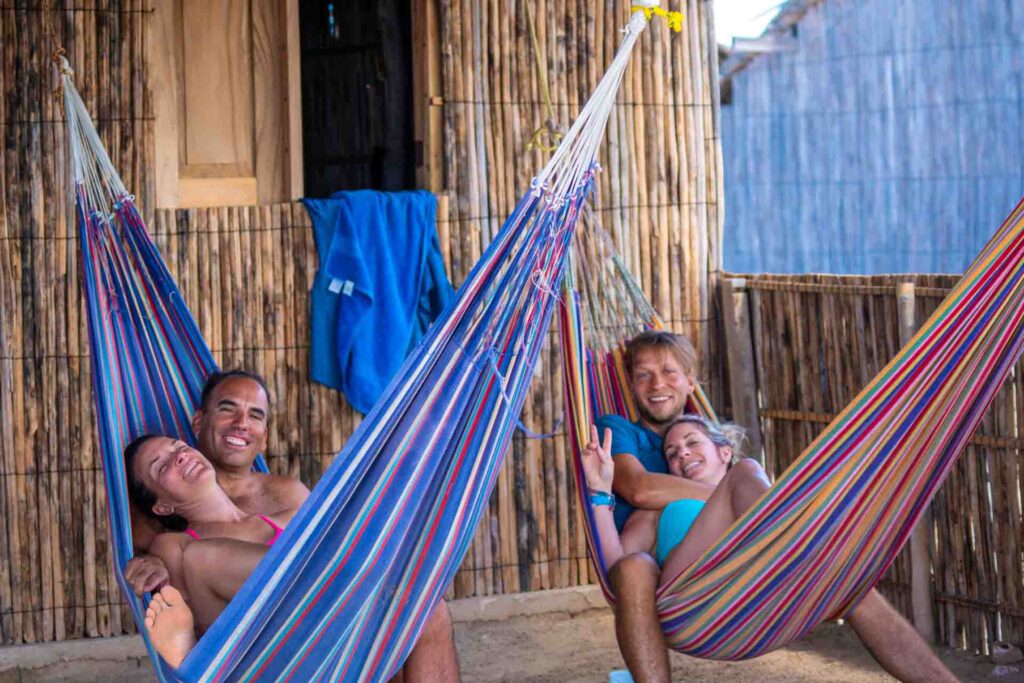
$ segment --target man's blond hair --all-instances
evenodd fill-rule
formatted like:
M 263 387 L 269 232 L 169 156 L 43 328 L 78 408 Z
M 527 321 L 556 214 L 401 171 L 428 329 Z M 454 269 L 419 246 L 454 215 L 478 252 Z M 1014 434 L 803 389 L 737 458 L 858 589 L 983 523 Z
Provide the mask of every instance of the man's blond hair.
M 699 368 L 697 353 L 691 341 L 685 336 L 662 330 L 648 330 L 637 335 L 627 342 L 625 356 L 625 364 L 628 373 L 632 376 L 634 362 L 637 354 L 643 349 L 662 349 L 668 351 L 677 361 L 685 373 L 691 377 L 696 378 Z

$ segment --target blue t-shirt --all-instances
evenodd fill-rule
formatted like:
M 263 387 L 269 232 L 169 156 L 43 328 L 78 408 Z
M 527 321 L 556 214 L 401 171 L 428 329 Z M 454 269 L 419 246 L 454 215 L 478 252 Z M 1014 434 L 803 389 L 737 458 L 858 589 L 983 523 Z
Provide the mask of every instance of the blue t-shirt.
M 612 437 L 611 455 L 623 453 L 630 454 L 637 458 L 648 472 L 667 474 L 667 466 L 662 453 L 662 440 L 659 435 L 637 423 L 633 423 L 618 415 L 611 414 L 600 417 L 596 422 L 600 437 L 603 438 L 604 428 L 610 429 Z M 635 508 L 616 494 L 614 517 L 617 528 L 621 530 L 626 521 Z

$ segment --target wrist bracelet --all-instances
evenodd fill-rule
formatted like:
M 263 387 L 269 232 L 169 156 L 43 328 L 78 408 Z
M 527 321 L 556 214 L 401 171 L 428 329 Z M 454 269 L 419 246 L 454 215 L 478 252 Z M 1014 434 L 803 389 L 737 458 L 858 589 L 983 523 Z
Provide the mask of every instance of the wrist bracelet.
M 615 505 L 615 496 L 608 492 L 602 491 L 589 490 L 589 499 L 592 506 L 608 506 L 614 509 Z

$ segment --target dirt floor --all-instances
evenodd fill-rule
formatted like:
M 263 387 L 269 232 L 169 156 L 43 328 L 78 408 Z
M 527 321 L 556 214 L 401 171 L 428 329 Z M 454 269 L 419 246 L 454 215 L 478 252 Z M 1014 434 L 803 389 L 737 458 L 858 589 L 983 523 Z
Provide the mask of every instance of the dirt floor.
M 606 609 L 590 609 L 579 613 L 559 612 L 510 617 L 499 621 L 468 621 L 456 623 L 456 640 L 464 682 L 501 681 L 531 683 L 607 682 L 610 671 L 624 667 L 614 641 L 611 613 Z M 798 682 L 863 683 L 892 680 L 878 667 L 847 627 L 831 624 L 820 627 L 804 642 L 753 661 L 741 663 L 715 663 L 673 654 L 673 680 L 689 682 Z M 55 664 L 40 669 L 0 672 L 0 683 L 72 682 L 99 681 L 114 683 L 155 680 L 147 661 L 130 658 L 125 661 L 79 661 Z M 941 657 L 962 681 L 1000 681 L 1024 683 L 1024 664 L 999 669 L 984 659 L 945 649 Z
M 608 610 L 591 610 L 574 616 L 564 613 L 556 613 L 514 618 L 498 622 L 479 621 L 457 625 L 456 637 L 464 681 L 512 681 L 539 683 L 608 681 L 608 672 L 624 667 L 614 640 L 612 616 Z M 800 682 L 863 683 L 893 680 L 872 659 L 849 628 L 836 624 L 828 624 L 820 627 L 801 643 L 757 659 L 740 663 L 711 662 L 673 654 L 673 680 L 691 682 Z M 940 653 L 947 665 L 963 682 L 1000 681 L 1024 683 L 1024 664 L 997 670 L 985 659 L 946 649 Z

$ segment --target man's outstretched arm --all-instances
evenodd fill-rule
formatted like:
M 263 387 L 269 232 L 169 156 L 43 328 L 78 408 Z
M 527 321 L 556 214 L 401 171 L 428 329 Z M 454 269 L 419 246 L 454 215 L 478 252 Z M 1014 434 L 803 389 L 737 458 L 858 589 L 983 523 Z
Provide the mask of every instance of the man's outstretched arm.
M 847 618 L 853 629 L 875 659 L 887 672 L 904 683 L 956 683 L 958 679 L 946 667 L 908 621 L 873 588 Z
M 615 468 L 615 474 L 613 482 L 613 491 L 635 507 L 642 509 L 661 509 L 671 502 L 681 499 L 707 500 L 715 488 L 672 475 L 648 472 L 643 465 L 632 453 L 615 453 L 613 456 Z

